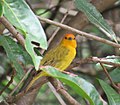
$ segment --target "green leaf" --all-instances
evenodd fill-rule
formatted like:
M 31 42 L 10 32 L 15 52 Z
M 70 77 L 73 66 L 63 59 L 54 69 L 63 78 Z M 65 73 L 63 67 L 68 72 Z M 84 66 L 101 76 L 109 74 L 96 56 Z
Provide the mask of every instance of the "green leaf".
M 4 0 L 4 14 L 7 19 L 21 32 L 25 35 L 25 47 L 28 52 L 32 58 L 34 64 L 36 69 L 40 68 L 39 67 L 40 61 L 42 58 L 42 57 L 37 55 L 34 50 L 35 45 L 30 42 L 35 42 L 39 44 L 40 45 L 36 47 L 40 47 L 44 49 L 47 49 L 47 43 L 46 36 L 42 27 L 39 21 L 35 15 L 31 10 L 27 4 L 26 4 L 25 0 Z
M 113 81 L 117 83 L 120 83 L 120 68 L 118 68 L 114 69 L 111 73 L 110 71 L 110 76 L 111 76 Z
M 3 9 L 2 2 L 0 2 L 0 17 L 3 16 Z
M 11 61 L 13 64 L 15 68 L 18 73 L 18 74 L 23 75 L 22 72 L 23 74 L 23 70 L 20 64 L 19 66 L 19 63 L 22 63 L 22 65 L 27 66 L 29 64 L 33 64 L 32 60 L 28 53 L 25 51 L 24 51 L 23 47 L 15 42 L 14 40 L 7 36 L 0 36 L 0 46 L 1 44 L 4 48 L 6 52 L 8 57 Z M 16 66 L 17 63 L 18 66 Z M 19 68 L 18 67 L 20 67 L 20 71 Z
M 109 102 L 109 105 L 120 105 L 120 95 L 112 88 L 106 83 L 102 80 L 99 79 L 99 82 L 106 94 Z
M 111 27 L 109 26 L 100 13 L 92 4 L 87 1 L 89 0 L 75 0 L 75 4 L 77 8 L 81 11 L 85 13 L 85 14 L 88 18 L 90 22 L 96 26 L 102 31 L 110 38 L 112 37 L 112 39 L 113 39 L 117 42 L 115 33 L 113 32 Z
M 0 45 L 4 47 L 2 48 L 4 48 L 6 52 L 8 57 L 12 63 L 14 67 L 17 72 L 18 76 L 21 78 L 24 74 L 22 67 L 19 63 L 18 58 L 19 57 L 18 54 L 15 53 L 15 52 L 19 53 L 20 50 L 19 49 L 17 45 L 18 44 L 14 44 L 16 43 L 12 41 L 13 40 L 9 38 L 4 36 L 0 36 Z
M 82 78 L 81 78 L 77 76 L 68 75 L 64 74 L 52 67 L 48 66 L 47 66 L 43 68 L 40 68 L 47 73 L 49 75 L 62 81 L 68 85 L 81 96 L 89 101 L 90 105 L 103 105 L 102 101 L 100 100 L 100 96 L 99 94 L 93 85 L 88 82 Z
M 42 59 L 42 56 L 38 56 L 35 52 L 33 48 L 30 46 L 32 46 L 31 39 L 30 37 L 26 37 L 25 46 L 26 50 L 28 51 L 32 58 L 34 64 L 36 68 L 37 69 L 38 69 L 40 64 L 40 60 Z

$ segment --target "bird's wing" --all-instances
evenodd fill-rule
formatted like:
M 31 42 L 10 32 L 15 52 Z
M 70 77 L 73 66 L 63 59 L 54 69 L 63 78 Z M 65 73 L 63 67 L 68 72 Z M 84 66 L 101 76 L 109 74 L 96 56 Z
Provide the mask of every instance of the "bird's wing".
M 59 46 L 47 52 L 45 56 L 43 58 L 41 62 L 41 65 L 45 65 L 43 66 L 49 65 L 54 66 L 63 59 L 64 59 L 65 56 L 69 53 L 69 49 L 64 46 Z

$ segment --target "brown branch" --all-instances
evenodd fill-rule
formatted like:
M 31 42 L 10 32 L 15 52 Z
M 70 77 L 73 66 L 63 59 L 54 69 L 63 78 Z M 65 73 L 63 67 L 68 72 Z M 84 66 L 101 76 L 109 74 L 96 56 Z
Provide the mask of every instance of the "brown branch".
M 25 43 L 23 36 L 13 27 L 5 17 L 0 17 L 0 22 L 8 29 L 19 42 L 23 47 L 24 45 L 24 41 Z
M 36 88 L 36 83 L 33 87 L 35 86 L 35 88 L 30 91 L 29 91 L 26 93 L 23 91 L 16 95 L 17 96 L 9 97 L 6 101 L 10 104 L 14 104 L 15 103 L 17 105 L 32 105 L 34 101 L 36 96 L 38 93 L 39 88 L 48 81 L 46 77 L 44 77 L 40 78 L 37 82 L 37 85 L 39 82 L 39 86 L 37 87 Z
M 114 83 L 107 70 L 103 65 L 101 62 L 99 62 L 104 71 L 106 75 L 110 81 L 113 87 L 118 90 L 120 91 L 120 88 Z
M 62 86 L 61 82 L 56 80 L 57 79 L 51 78 L 49 78 L 49 80 L 54 87 L 57 91 L 59 93 L 63 96 L 64 96 L 64 97 L 69 104 L 70 105 L 82 105 L 76 101 L 63 87 L 60 86 Z
M 0 36 L 2 34 L 5 29 L 4 25 L 3 24 L 2 25 L 0 21 Z
M 25 79 L 31 71 L 33 68 L 30 68 L 27 72 L 23 77 L 21 80 L 13 90 L 9 95 L 10 96 L 12 96 L 14 92 L 18 89 L 21 84 Z
M 120 67 L 120 64 L 119 63 L 115 63 L 113 62 L 107 61 L 107 58 L 103 58 L 93 57 L 89 59 L 92 59 L 90 60 L 96 63 L 99 63 L 100 62 L 104 64 L 111 65 L 115 67 Z
M 15 76 L 15 71 L 13 70 L 12 74 L 11 79 L 4 88 L 0 91 L 0 96 L 4 91 L 4 90 L 8 88 L 11 84 L 12 83 Z
M 62 27 L 58 27 L 55 31 L 51 37 L 48 41 L 48 45 L 49 45 L 57 33 L 60 29 Z M 66 13 L 62 19 L 60 23 L 62 24 L 64 22 L 68 15 L 68 12 L 66 12 Z
M 49 45 L 57 33 L 60 29 L 60 27 L 57 27 L 57 28 L 49 39 L 48 42 L 48 47 Z M 67 12 L 62 19 L 60 23 L 63 23 L 67 17 L 68 16 L 68 12 Z M 41 54 L 43 54 L 45 50 L 43 50 L 42 49 Z
M 107 40 L 103 38 L 101 38 L 97 36 L 84 32 L 71 27 L 67 25 L 62 24 L 57 22 L 55 22 L 51 20 L 37 16 L 40 20 L 46 22 L 50 24 L 52 24 L 62 28 L 76 33 L 86 37 L 90 39 L 91 39 L 104 43 L 112 46 L 118 48 L 120 48 L 120 44 L 117 44 L 111 41 Z
M 1 101 L 0 104 L 1 105 L 8 105 L 10 104 L 5 101 Z
M 49 82 L 48 84 L 47 82 L 47 84 L 56 97 L 57 98 L 61 105 L 67 105 L 62 98 L 56 91 L 56 90 L 53 85 Z
M 79 58 L 74 60 L 72 64 L 66 69 L 69 70 L 82 64 L 94 62 L 95 63 L 99 63 L 100 62 L 104 64 L 110 65 L 114 67 L 120 67 L 120 64 L 119 63 L 115 63 L 113 62 L 107 61 L 107 58 L 103 58 L 93 57 L 88 57 L 90 58 L 80 59 Z M 117 58 L 119 57 L 114 57 Z M 114 59 L 114 58 L 113 57 L 113 59 Z

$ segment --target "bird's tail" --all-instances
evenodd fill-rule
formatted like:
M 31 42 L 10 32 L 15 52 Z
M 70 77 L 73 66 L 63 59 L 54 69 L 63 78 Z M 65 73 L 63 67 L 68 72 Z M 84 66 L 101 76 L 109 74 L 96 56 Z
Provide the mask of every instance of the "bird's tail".
M 47 73 L 43 72 L 41 72 L 34 77 L 33 78 L 27 87 L 25 91 L 27 92 L 35 82 L 36 81 L 41 77 L 46 76 L 47 76 Z

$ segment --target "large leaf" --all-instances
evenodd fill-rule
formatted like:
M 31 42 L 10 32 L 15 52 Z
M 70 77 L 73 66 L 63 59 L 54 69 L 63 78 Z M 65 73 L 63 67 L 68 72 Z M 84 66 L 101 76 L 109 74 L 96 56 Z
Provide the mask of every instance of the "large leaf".
M 116 82 L 120 83 L 120 68 L 118 68 L 114 69 L 111 73 L 110 71 L 110 76 L 111 76 L 113 81 Z
M 3 14 L 3 9 L 2 2 L 0 2 L 0 16 L 4 15 Z
M 92 4 L 87 1 L 89 0 L 75 0 L 75 4 L 77 8 L 81 11 L 85 13 L 91 23 L 92 23 L 96 26 L 108 36 L 113 39 L 117 42 L 115 34 L 112 30 L 112 29 L 103 18 L 102 16 Z
M 112 88 L 106 83 L 102 80 L 99 79 L 99 82 L 106 94 L 109 102 L 109 105 L 120 105 L 120 95 Z
M 19 63 L 18 59 L 17 61 L 18 57 L 19 57 L 21 56 L 17 56 L 19 55 L 14 53 L 17 52 L 19 53 L 20 49 L 18 47 L 12 40 L 13 39 L 7 38 L 9 37 L 0 36 L 0 45 L 3 46 L 6 52 L 8 57 L 12 63 L 15 69 L 16 70 L 19 77 L 22 77 L 24 74 L 22 67 Z
M 28 53 L 25 51 L 24 51 L 23 47 L 15 42 L 14 40 L 7 36 L 0 36 L 0 46 L 1 44 L 4 48 L 6 52 L 8 57 L 11 61 L 13 64 L 13 65 L 18 73 L 19 76 L 20 74 L 20 77 L 24 75 L 23 72 L 23 70 L 20 64 L 18 63 L 20 63 L 25 66 L 27 66 L 29 64 L 33 64 L 32 60 Z
M 40 61 L 42 58 L 42 57 L 37 55 L 34 50 L 35 45 L 31 42 L 35 42 L 38 43 L 40 48 L 46 49 L 47 47 L 47 43 L 45 34 L 41 25 L 39 21 L 35 15 L 31 10 L 27 4 L 26 4 L 25 0 L 3 0 L 4 6 L 4 14 L 7 19 L 17 28 L 21 31 L 23 35 L 24 34 L 26 39 L 25 42 L 25 47 L 28 52 L 31 56 L 36 69 L 40 68 L 39 67 Z
M 75 89 L 73 90 L 77 92 L 75 93 L 77 93 L 81 96 L 88 100 L 90 104 L 91 105 L 103 105 L 102 101 L 100 100 L 100 96 L 99 94 L 93 85 L 88 82 L 82 78 L 81 78 L 77 76 L 73 76 L 64 74 L 52 67 L 48 66 L 47 66 L 43 68 L 40 68 L 47 73 L 49 75 L 58 79 L 62 81 L 68 85 L 73 89 Z

